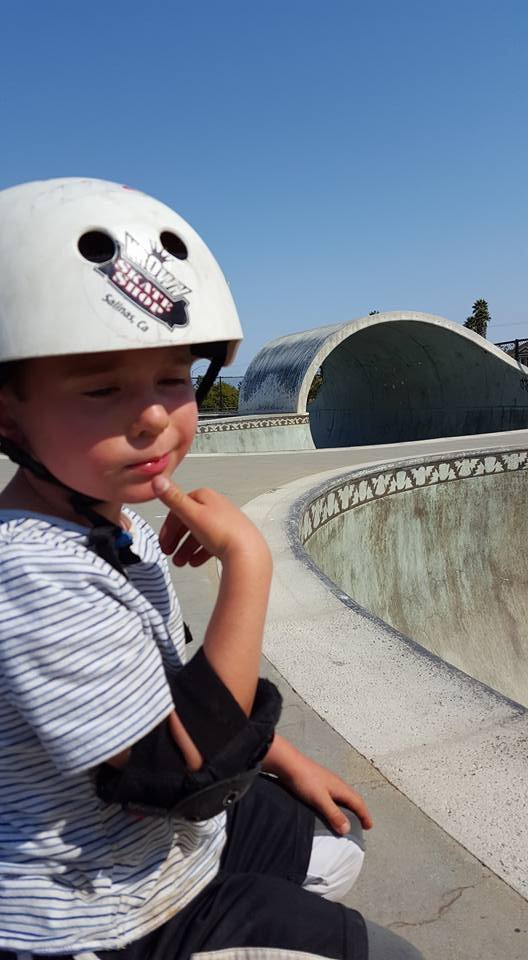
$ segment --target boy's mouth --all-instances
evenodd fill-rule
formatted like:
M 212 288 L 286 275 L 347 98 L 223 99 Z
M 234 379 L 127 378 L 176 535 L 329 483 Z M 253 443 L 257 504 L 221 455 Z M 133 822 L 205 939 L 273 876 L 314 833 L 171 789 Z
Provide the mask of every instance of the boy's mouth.
M 152 476 L 162 472 L 168 466 L 170 454 L 166 453 L 160 457 L 147 459 L 147 460 L 129 465 L 126 469 L 133 472 L 138 472 L 150 476 Z

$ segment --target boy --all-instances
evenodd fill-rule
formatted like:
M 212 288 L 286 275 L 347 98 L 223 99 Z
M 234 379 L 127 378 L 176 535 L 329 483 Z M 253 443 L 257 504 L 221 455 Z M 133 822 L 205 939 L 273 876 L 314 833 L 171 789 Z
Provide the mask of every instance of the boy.
M 222 364 L 233 358 L 241 333 L 233 301 L 216 262 L 194 231 L 172 211 L 142 194 L 103 181 L 65 180 L 22 185 L 0 194 L 0 273 L 1 447 L 20 467 L 0 497 L 0 792 L 0 944 L 2 959 L 19 954 L 72 956 L 89 952 L 103 958 L 174 960 L 228 948 L 303 951 L 328 957 L 407 956 L 401 941 L 369 926 L 369 937 L 361 915 L 309 892 L 343 893 L 355 879 L 363 856 L 354 840 L 314 836 L 314 806 L 339 834 L 350 828 L 338 802 L 356 812 L 365 828 L 371 824 L 364 802 L 342 780 L 310 761 L 272 732 L 277 716 L 277 693 L 257 677 L 272 563 L 264 540 L 244 515 L 212 490 L 183 494 L 167 480 L 191 447 L 197 417 L 189 370 L 195 356 L 211 359 L 209 384 Z M 198 566 L 214 554 L 223 563 L 219 595 L 200 653 L 184 668 L 184 627 L 166 566 L 151 528 L 123 503 L 139 503 L 159 496 L 171 510 L 160 540 L 177 565 Z M 254 777 L 260 760 L 284 784 Z

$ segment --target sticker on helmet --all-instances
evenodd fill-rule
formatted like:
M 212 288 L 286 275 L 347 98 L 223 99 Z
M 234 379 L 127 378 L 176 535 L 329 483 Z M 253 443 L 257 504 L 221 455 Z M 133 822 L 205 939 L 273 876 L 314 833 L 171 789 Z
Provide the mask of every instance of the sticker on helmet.
M 173 258 L 161 247 L 153 245 L 149 251 L 144 247 L 130 234 L 126 232 L 124 250 L 118 242 L 116 254 L 112 260 L 97 266 L 96 271 L 104 276 L 128 299 L 150 316 L 162 322 L 171 329 L 186 325 L 189 321 L 186 309 L 188 302 L 185 298 L 192 290 L 176 278 L 168 268 L 167 262 Z

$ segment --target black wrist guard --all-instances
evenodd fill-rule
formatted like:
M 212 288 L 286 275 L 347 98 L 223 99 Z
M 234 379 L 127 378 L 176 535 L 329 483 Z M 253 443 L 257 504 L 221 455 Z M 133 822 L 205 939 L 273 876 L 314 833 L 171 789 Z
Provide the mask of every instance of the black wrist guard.
M 282 699 L 276 687 L 267 680 L 259 680 L 251 715 L 247 717 L 233 696 L 212 668 L 201 649 L 190 662 L 171 677 L 169 682 L 177 715 L 202 756 L 204 765 L 195 773 L 187 769 L 183 756 L 175 742 L 165 721 L 132 746 L 128 762 L 124 768 L 117 769 L 106 763 L 99 766 L 96 782 L 97 795 L 107 803 L 118 803 L 130 810 L 146 815 L 165 815 L 169 813 L 191 820 L 207 820 L 239 800 L 250 787 L 260 768 L 259 763 L 270 748 L 280 713 Z

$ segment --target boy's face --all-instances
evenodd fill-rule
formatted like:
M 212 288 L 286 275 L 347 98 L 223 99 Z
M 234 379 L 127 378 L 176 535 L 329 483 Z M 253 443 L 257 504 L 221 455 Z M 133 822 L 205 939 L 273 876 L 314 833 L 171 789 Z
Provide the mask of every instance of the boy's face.
M 111 504 L 134 503 L 152 499 L 151 479 L 159 473 L 170 475 L 183 459 L 192 444 L 197 424 L 197 409 L 190 377 L 191 357 L 187 348 L 165 347 L 111 353 L 35 359 L 23 363 L 21 383 L 15 391 L 9 391 L 8 414 L 15 426 L 9 433 L 56 477 L 69 486 Z

